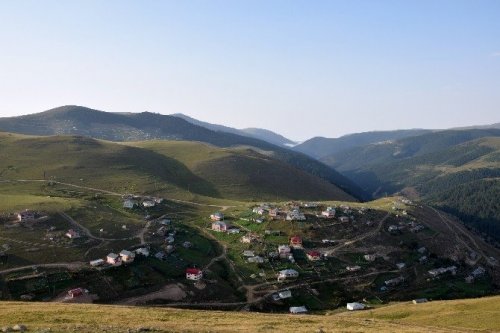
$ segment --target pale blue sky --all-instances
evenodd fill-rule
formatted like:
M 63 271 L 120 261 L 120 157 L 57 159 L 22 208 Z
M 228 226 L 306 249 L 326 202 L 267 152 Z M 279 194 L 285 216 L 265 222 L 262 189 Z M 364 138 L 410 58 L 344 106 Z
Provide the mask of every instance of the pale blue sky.
M 237 127 L 264 127 L 298 140 L 318 135 L 332 137 L 352 132 L 402 128 L 440 128 L 500 122 L 500 0 L 360 1 L 271 1 L 126 1 L 122 0 L 86 1 L 0 0 L 0 116 L 9 116 L 38 112 L 64 104 L 76 104 L 113 112 L 140 112 L 145 110 L 166 114 L 181 112 L 201 120 Z

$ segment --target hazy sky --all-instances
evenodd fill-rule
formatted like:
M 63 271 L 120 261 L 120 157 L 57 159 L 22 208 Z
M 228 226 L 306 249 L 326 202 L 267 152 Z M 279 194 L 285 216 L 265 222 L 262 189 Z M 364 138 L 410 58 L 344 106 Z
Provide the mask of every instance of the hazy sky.
M 362 1 L 295 1 L 291 0 L 177 1 L 89 1 L 1 0 L 0 5 L 0 116 L 10 116 L 38 112 L 64 104 L 76 104 L 113 112 L 135 112 L 148 111 L 166 114 L 181 112 L 201 120 L 237 127 L 264 127 L 298 140 L 320 135 L 330 137 L 360 131 L 418 127 L 436 128 L 500 122 L 500 0 Z

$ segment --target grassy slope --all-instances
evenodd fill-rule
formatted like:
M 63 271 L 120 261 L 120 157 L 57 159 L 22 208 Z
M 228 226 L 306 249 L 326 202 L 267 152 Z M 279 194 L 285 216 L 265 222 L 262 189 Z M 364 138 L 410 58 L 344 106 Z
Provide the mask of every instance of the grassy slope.
M 317 177 L 312 177 L 304 172 L 300 171 L 270 157 L 248 148 L 229 148 L 223 149 L 199 143 L 171 141 L 147 141 L 134 144 L 135 146 L 145 148 L 165 156 L 172 156 L 185 165 L 196 175 L 212 184 L 216 184 L 217 189 L 221 195 L 243 200 L 274 200 L 283 198 L 313 200 L 329 198 L 336 198 L 343 200 L 354 201 L 355 199 L 346 194 L 335 186 Z
M 102 188 L 120 193 L 159 193 L 167 196 L 174 194 L 185 198 L 195 195 L 207 198 L 268 200 L 277 196 L 281 199 L 331 199 L 348 200 L 352 198 L 334 185 L 276 160 L 247 149 L 229 148 L 225 149 L 192 142 L 153 141 L 128 145 L 81 137 L 68 136 L 40 137 L 28 137 L 10 134 L 0 134 L 0 176 L 4 179 L 42 179 L 45 173 L 46 178 L 93 187 Z
M 0 303 L 0 321 L 3 325 L 23 323 L 31 330 L 51 328 L 51 332 L 61 332 L 75 329 L 82 332 L 92 332 L 105 330 L 109 332 L 122 332 L 130 328 L 148 327 L 157 331 L 180 332 L 292 332 L 314 332 L 322 328 L 324 332 L 340 331 L 345 332 L 379 331 L 386 332 L 425 332 L 474 331 L 500 331 L 500 318 L 497 311 L 500 306 L 500 297 L 492 297 L 479 299 L 433 302 L 417 305 L 401 303 L 362 312 L 301 316 L 252 313 L 200 311 L 172 309 L 146 308 L 95 305 L 61 304 L 5 302 Z

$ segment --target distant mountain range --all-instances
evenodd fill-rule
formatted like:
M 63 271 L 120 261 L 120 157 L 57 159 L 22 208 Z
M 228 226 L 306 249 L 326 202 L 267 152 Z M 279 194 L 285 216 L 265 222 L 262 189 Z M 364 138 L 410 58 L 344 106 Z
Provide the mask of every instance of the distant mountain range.
M 110 113 L 79 106 L 63 106 L 40 113 L 10 118 L 0 118 L 0 131 L 10 132 L 31 135 L 77 135 L 112 141 L 176 140 L 195 141 L 204 142 L 219 147 L 225 147 L 248 146 L 258 150 L 261 154 L 270 155 L 275 159 L 299 170 L 328 181 L 356 198 L 365 199 L 369 197 L 356 185 L 333 169 L 318 161 L 301 153 L 292 151 L 252 137 L 211 130 L 191 123 L 179 117 L 151 113 L 147 112 L 139 113 Z
M 297 143 L 281 135 L 266 129 L 254 128 L 237 129 L 221 125 L 213 124 L 207 122 L 203 122 L 183 114 L 178 113 L 171 116 L 173 116 L 181 118 L 191 123 L 214 131 L 221 132 L 225 132 L 239 135 L 244 136 L 251 137 L 271 143 L 278 146 L 292 146 Z
M 468 129 L 431 132 L 390 141 L 373 143 L 342 150 L 330 155 L 322 157 L 320 160 L 336 169 L 363 188 L 367 192 L 377 197 L 401 192 L 413 198 L 418 198 L 458 216 L 475 228 L 489 235 L 493 235 L 500 239 L 500 129 Z
M 389 141 L 431 132 L 430 130 L 420 129 L 411 129 L 409 130 L 381 131 L 368 132 L 351 134 L 336 138 L 315 137 L 293 147 L 292 149 L 296 151 L 301 152 L 315 158 L 319 159 L 335 153 L 355 147 L 373 143 Z

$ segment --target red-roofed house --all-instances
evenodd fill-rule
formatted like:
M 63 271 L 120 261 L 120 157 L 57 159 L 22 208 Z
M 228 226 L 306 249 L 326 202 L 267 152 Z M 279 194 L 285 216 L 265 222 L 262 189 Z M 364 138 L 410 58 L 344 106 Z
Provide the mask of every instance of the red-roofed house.
M 202 270 L 201 270 L 197 268 L 187 268 L 186 271 L 186 279 L 191 280 L 200 280 L 203 276 Z
M 311 261 L 317 261 L 321 259 L 321 255 L 320 252 L 316 251 L 310 251 L 308 252 L 307 253 L 307 258 Z
M 290 246 L 292 246 L 294 248 L 302 248 L 302 238 L 299 236 L 292 236 L 290 239 Z

